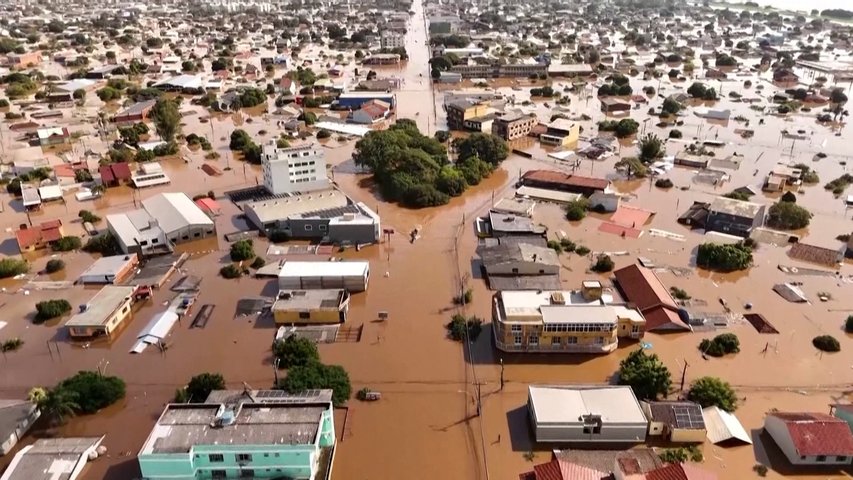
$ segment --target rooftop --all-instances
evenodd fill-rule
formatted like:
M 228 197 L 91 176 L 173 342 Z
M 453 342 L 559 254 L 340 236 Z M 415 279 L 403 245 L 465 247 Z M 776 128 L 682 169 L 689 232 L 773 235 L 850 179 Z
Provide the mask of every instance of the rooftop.
M 286 261 L 279 272 L 279 277 L 311 277 L 334 276 L 361 276 L 366 275 L 369 269 L 369 261 Z
M 853 435 L 847 422 L 843 420 L 824 413 L 802 412 L 778 412 L 767 415 L 779 419 L 784 423 L 798 454 L 802 456 L 814 456 L 818 455 L 837 456 L 853 456 Z
M 315 443 L 324 412 L 331 408 L 329 403 L 309 404 L 254 404 L 244 403 L 232 410 L 221 404 L 170 404 L 165 409 L 142 448 L 140 455 L 153 454 L 183 453 L 190 452 L 196 445 L 307 445 Z M 218 426 L 217 422 L 233 414 L 233 424 Z
M 243 207 L 252 210 L 262 223 L 266 223 L 297 216 L 301 216 L 311 213 L 346 207 L 349 201 L 343 193 L 335 189 L 330 189 L 284 197 L 279 197 L 248 203 Z
M 103 437 L 71 437 L 67 438 L 50 438 L 37 440 L 33 445 L 25 447 L 18 452 L 0 479 L 5 480 L 73 480 L 80 474 L 79 470 L 86 461 L 89 453 L 93 451 L 102 441 Z
M 512 262 L 531 262 L 545 265 L 560 266 L 559 258 L 553 249 L 531 244 L 518 242 L 478 248 L 478 252 L 487 268 L 490 266 Z
M 29 416 L 35 405 L 27 400 L 0 400 L 0 439 L 4 442 L 8 439 Z
M 606 179 L 580 176 L 556 171 L 544 170 L 532 170 L 522 174 L 522 181 L 525 185 L 529 182 L 541 182 L 559 184 L 567 186 L 604 190 L 610 185 L 610 181 Z
M 147 212 L 157 219 L 160 227 L 168 234 L 179 230 L 191 225 L 206 225 L 213 226 L 213 221 L 183 192 L 171 192 L 169 193 L 160 193 L 142 201 L 143 206 Z
M 69 319 L 65 325 L 68 327 L 74 327 L 103 326 L 109 318 L 124 302 L 129 297 L 133 295 L 136 287 L 130 286 L 119 286 L 109 285 L 104 287 L 99 291 L 86 304 L 86 310 L 76 314 Z
M 272 307 L 272 311 L 317 310 L 332 310 L 337 311 L 346 297 L 347 293 L 342 289 L 323 289 L 319 290 L 283 290 L 279 291 L 277 298 Z
M 528 387 L 531 406 L 537 423 L 555 424 L 575 424 L 583 422 L 582 417 L 586 415 L 600 415 L 603 423 L 646 423 L 647 421 L 633 392 L 629 386 L 595 385 L 532 386 Z
M 695 403 L 686 401 L 658 401 L 654 402 L 648 402 L 648 407 L 653 421 L 663 423 L 674 428 L 683 429 L 697 429 L 701 430 L 705 429 L 705 425 L 701 406 Z
M 541 234 L 545 232 L 545 227 L 533 223 L 531 219 L 527 217 L 518 216 L 510 214 L 506 214 L 490 211 L 489 216 L 492 232 L 526 233 L 535 234 Z
M 713 213 L 721 213 L 740 217 L 751 218 L 755 218 L 759 212 L 763 205 L 746 201 L 742 201 L 720 196 L 715 198 L 711 203 L 708 210 Z
M 118 255 L 102 257 L 98 259 L 87 268 L 80 276 L 107 276 L 114 275 L 122 270 L 127 264 L 132 262 L 135 260 L 136 254 L 121 254 L 123 255 Z

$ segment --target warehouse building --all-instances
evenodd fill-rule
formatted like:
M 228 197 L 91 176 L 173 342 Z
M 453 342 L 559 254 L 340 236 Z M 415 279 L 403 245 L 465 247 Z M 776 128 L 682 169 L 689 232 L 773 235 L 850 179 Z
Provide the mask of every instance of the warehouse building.
M 88 302 L 80 307 L 80 312 L 71 317 L 65 324 L 70 336 L 76 338 L 110 337 L 131 314 L 131 306 L 136 286 L 120 286 L 108 285 L 102 289 Z
M 361 292 L 366 290 L 368 285 L 370 272 L 368 261 L 286 261 L 279 272 L 278 278 L 279 288 L 283 290 L 345 289 L 350 292 Z

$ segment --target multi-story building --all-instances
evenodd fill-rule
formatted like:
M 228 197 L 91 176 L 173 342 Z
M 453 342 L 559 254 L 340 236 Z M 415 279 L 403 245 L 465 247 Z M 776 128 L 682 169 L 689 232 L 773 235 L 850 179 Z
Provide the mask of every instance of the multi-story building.
M 262 163 L 264 185 L 269 192 L 274 195 L 297 192 L 306 192 L 324 189 L 328 189 L 329 184 L 326 172 L 326 163 L 323 150 L 313 145 L 284 148 L 278 148 L 274 140 L 263 146 Z
M 525 77 L 533 75 L 542 76 L 547 76 L 548 70 L 548 65 L 544 63 L 534 63 L 532 64 L 503 64 L 499 66 L 498 72 L 498 76 L 503 77 Z
M 462 99 L 445 103 L 445 108 L 447 115 L 448 128 L 451 130 L 461 130 L 465 129 L 465 121 L 473 118 L 485 116 L 489 112 L 489 107 L 487 103 L 471 99 Z
M 507 114 L 494 120 L 492 124 L 492 134 L 502 138 L 508 141 L 527 136 L 538 123 L 536 116 L 532 114 L 527 115 L 517 114 Z
M 609 353 L 617 348 L 619 338 L 639 339 L 643 336 L 645 320 L 639 311 L 628 306 L 604 303 L 607 298 L 599 281 L 585 281 L 581 291 L 503 291 L 496 294 L 493 300 L 493 329 L 497 348 L 503 351 L 514 352 Z
M 381 48 L 396 48 L 405 47 L 405 36 L 400 33 L 391 31 L 386 31 L 381 34 L 380 40 L 380 44 Z
M 138 460 L 143 478 L 150 480 L 181 480 L 243 478 L 289 478 L 311 480 L 326 480 L 330 474 L 335 440 L 334 417 L 330 390 L 321 390 L 315 397 L 307 398 L 295 397 L 283 391 L 213 391 L 205 403 L 175 404 L 167 405 L 138 454 Z

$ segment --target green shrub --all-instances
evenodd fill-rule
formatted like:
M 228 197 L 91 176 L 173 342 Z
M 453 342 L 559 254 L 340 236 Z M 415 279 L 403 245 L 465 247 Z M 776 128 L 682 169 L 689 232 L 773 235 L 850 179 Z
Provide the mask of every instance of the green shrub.
M 317 132 L 316 137 L 318 139 L 326 139 L 331 137 L 332 135 L 330 131 L 326 129 L 321 129 Z
M 670 179 L 666 178 L 660 178 L 655 181 L 655 186 L 659 188 L 666 189 L 672 188 L 673 187 L 673 183 Z
M 741 243 L 733 245 L 709 243 L 705 243 L 698 246 L 697 261 L 697 265 L 706 269 L 726 272 L 747 269 L 753 264 L 752 250 Z
M 809 211 L 794 203 L 782 201 L 774 204 L 768 209 L 767 225 L 773 228 L 788 230 L 795 230 L 804 228 L 808 226 L 812 215 Z
M 585 199 L 580 199 L 568 203 L 564 208 L 566 213 L 567 220 L 572 221 L 579 221 L 585 218 L 588 205 L 588 201 Z
M 584 256 L 590 253 L 591 250 L 587 247 L 580 245 L 582 246 L 577 246 L 575 250 L 575 253 L 581 256 Z
M 8 340 L 4 341 L 0 345 L 0 349 L 3 353 L 16 351 L 22 347 L 25 342 L 19 338 L 13 338 Z
M 814 347 L 824 352 L 838 352 L 841 348 L 840 343 L 837 339 L 830 335 L 822 335 L 814 338 L 812 341 Z
M 65 267 L 65 262 L 60 259 L 52 259 L 47 262 L 45 269 L 46 273 L 54 273 L 63 270 Z
M 54 251 L 63 252 L 81 249 L 82 247 L 82 242 L 80 238 L 76 236 L 64 236 L 52 244 L 52 248 Z
M 853 315 L 851 315 L 847 317 L 845 324 L 845 332 L 849 333 L 853 333 Z
M 90 237 L 86 244 L 82 249 L 87 252 L 92 253 L 99 253 L 105 256 L 120 255 L 122 252 L 121 248 L 116 240 L 110 232 L 107 232 L 94 237 Z
M 548 240 L 547 243 L 547 247 L 554 250 L 557 254 L 560 254 L 564 251 L 560 242 L 556 240 Z
M 230 250 L 230 257 L 232 261 L 244 261 L 255 257 L 252 239 L 243 239 L 238 241 L 231 245 Z
M 563 251 L 569 253 L 574 252 L 576 248 L 577 247 L 575 243 L 568 238 L 564 238 L 560 239 L 559 244 Z
M 737 407 L 737 397 L 731 386 L 726 382 L 718 378 L 705 376 L 698 379 L 692 383 L 687 396 L 689 400 L 699 404 L 704 408 L 716 406 L 728 412 L 733 412 Z
M 197 403 L 201 403 L 205 401 L 212 391 L 217 390 L 222 390 L 226 388 L 224 377 L 218 373 L 202 373 L 191 378 L 185 389 L 187 400 Z
M 11 258 L 0 259 L 0 278 L 7 278 L 28 272 L 29 266 L 27 262 L 19 259 Z
M 122 379 L 112 376 L 105 376 L 93 371 L 80 371 L 75 375 L 62 381 L 56 388 L 74 393 L 77 401 L 78 413 L 91 414 L 111 405 L 125 397 L 126 391 L 125 383 Z
M 254 269 L 259 269 L 263 267 L 266 263 L 264 259 L 258 255 L 251 264 L 250 267 Z
M 303 366 L 311 363 L 320 361 L 319 352 L 315 342 L 307 338 L 291 335 L 283 340 L 276 341 L 273 346 L 273 354 L 279 360 L 278 368 L 290 368 L 296 366 Z
M 35 318 L 35 323 L 42 323 L 48 320 L 59 317 L 68 313 L 71 311 L 71 305 L 66 299 L 53 299 L 36 303 L 36 308 L 37 312 Z
M 311 362 L 307 364 L 291 368 L 284 379 L 280 382 L 279 387 L 291 393 L 298 393 L 313 389 L 333 389 L 332 399 L 335 405 L 342 405 L 349 399 L 352 389 L 349 377 L 345 369 L 337 365 L 325 365 L 318 362 Z
M 220 269 L 220 275 L 227 279 L 232 279 L 241 277 L 243 272 L 240 268 L 233 264 L 230 264 L 225 266 Z
M 453 302 L 458 305 L 463 305 L 470 304 L 473 299 L 473 289 L 468 288 L 461 294 L 454 297 Z
M 670 288 L 670 292 L 672 293 L 673 297 L 679 300 L 690 300 L 691 296 L 684 290 L 674 286 Z
M 607 254 L 603 254 L 598 256 L 595 264 L 591 268 L 592 271 L 599 273 L 604 273 L 609 272 L 613 270 L 615 265 L 611 258 Z
M 721 357 L 727 354 L 736 353 L 740 352 L 739 345 L 739 339 L 734 333 L 725 333 L 715 337 L 711 340 L 707 339 L 703 339 L 699 345 L 699 349 L 704 353 L 716 357 Z
M 451 339 L 461 342 L 467 338 L 469 342 L 475 342 L 482 330 L 482 320 L 475 316 L 467 318 L 460 314 L 457 314 L 452 317 L 450 322 L 445 326 Z
M 683 133 L 679 130 L 678 129 L 674 129 L 668 132 L 670 133 L 668 134 L 669 138 L 677 139 L 681 139 L 683 137 Z
M 700 449 L 696 446 L 690 446 L 688 447 L 682 447 L 665 449 L 658 455 L 662 462 L 670 464 L 673 463 L 684 463 L 689 461 L 691 462 L 698 463 L 703 461 L 704 457 Z

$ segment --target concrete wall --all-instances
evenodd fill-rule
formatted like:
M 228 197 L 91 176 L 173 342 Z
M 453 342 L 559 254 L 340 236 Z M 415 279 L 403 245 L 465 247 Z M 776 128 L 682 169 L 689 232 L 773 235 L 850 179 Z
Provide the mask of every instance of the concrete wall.
M 310 309 L 304 312 L 308 313 L 308 318 L 304 317 L 299 310 L 289 310 L 285 311 L 279 310 L 274 310 L 273 313 L 275 323 L 284 325 L 295 324 L 331 324 L 342 323 L 345 321 L 347 309 L 345 307 L 342 311 L 334 310 L 328 310 Z
M 670 441 L 676 443 L 704 443 L 707 433 L 706 429 L 672 429 L 670 433 Z
M 602 426 L 600 434 L 594 434 L 584 433 L 583 423 L 561 424 L 536 424 L 532 407 L 528 400 L 528 409 L 531 421 L 534 427 L 536 441 L 542 443 L 585 443 L 589 442 L 608 443 L 640 443 L 645 441 L 648 426 L 647 422 L 627 423 L 606 423 Z
M 143 476 L 148 480 L 182 480 L 211 479 L 213 470 L 224 471 L 227 478 L 239 478 L 242 469 L 254 469 L 254 478 L 276 478 L 287 477 L 303 479 L 312 478 L 316 471 L 316 461 L 319 452 L 314 445 L 261 445 L 257 446 L 219 445 L 201 445 L 193 448 L 193 452 L 178 454 L 162 454 L 140 455 L 138 459 Z M 251 454 L 251 460 L 238 465 L 237 454 Z M 222 454 L 223 462 L 210 462 L 210 454 Z
M 166 235 L 173 244 L 178 244 L 208 237 L 215 236 L 216 232 L 215 228 L 215 224 L 206 225 L 200 224 L 196 224 L 171 232 L 166 232 Z
M 328 234 L 330 239 L 333 243 L 337 243 L 348 242 L 362 244 L 379 242 L 380 231 L 375 223 L 366 224 L 364 223 L 337 223 L 329 226 L 329 230 Z
M 520 261 L 515 261 L 489 266 L 486 272 L 490 275 L 512 275 L 514 274 L 521 275 L 558 274 L 561 267 L 553 265 L 545 265 L 540 263 Z

